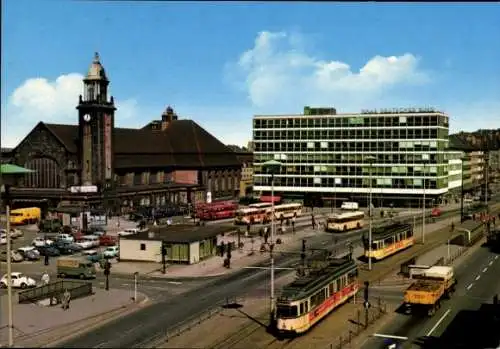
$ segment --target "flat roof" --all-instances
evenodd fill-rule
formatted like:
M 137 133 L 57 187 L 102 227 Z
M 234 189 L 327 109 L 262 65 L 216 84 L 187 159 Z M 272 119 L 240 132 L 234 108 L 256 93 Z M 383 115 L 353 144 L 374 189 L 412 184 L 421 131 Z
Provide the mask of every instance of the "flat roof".
M 134 240 L 139 240 L 162 241 L 173 243 L 189 243 L 209 238 L 215 237 L 218 235 L 234 231 L 238 228 L 236 226 L 227 224 L 221 225 L 216 224 L 212 225 L 200 226 L 189 224 L 180 224 L 176 225 L 169 225 L 154 227 L 150 227 L 148 231 L 144 231 L 133 235 L 122 236 L 121 239 Z

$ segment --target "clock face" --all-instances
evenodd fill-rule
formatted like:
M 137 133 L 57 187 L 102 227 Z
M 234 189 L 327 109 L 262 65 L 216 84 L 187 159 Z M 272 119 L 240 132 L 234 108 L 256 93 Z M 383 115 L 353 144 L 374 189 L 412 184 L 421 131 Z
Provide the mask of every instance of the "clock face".
M 91 118 L 90 114 L 85 114 L 83 117 L 84 121 L 88 122 L 92 119 Z

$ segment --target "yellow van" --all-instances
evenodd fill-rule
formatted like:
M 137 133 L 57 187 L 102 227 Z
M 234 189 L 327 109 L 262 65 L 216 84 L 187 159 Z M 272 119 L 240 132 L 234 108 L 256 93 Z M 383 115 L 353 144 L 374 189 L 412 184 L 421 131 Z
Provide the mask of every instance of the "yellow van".
M 13 224 L 18 225 L 31 224 L 35 224 L 39 222 L 41 218 L 41 209 L 38 207 L 31 207 L 29 208 L 24 208 L 12 210 L 10 213 L 10 223 Z

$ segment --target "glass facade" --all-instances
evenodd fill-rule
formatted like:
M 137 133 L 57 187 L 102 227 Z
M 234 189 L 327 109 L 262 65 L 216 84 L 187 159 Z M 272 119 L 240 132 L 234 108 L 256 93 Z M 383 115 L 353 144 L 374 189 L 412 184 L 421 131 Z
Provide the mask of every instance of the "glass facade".
M 336 192 L 367 193 L 370 186 L 370 172 L 372 179 L 371 188 L 374 193 L 396 194 L 403 192 L 410 194 L 422 194 L 424 189 L 430 194 L 444 194 L 448 187 L 449 158 L 448 153 L 448 116 L 441 112 L 426 112 L 383 114 L 337 114 L 323 115 L 318 112 L 314 115 L 293 115 L 255 116 L 253 120 L 254 166 L 254 191 L 270 191 L 270 175 L 262 165 L 266 161 L 279 158 L 283 165 L 275 176 L 275 186 L 277 191 L 304 192 Z

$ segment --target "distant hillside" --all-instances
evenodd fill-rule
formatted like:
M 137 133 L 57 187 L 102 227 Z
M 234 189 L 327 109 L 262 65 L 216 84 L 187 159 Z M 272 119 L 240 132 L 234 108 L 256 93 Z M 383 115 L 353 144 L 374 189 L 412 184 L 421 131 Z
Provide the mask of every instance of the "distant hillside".
M 475 148 L 479 149 L 490 150 L 500 150 L 500 128 L 495 130 L 480 130 L 473 132 L 461 132 L 454 135 L 461 140 L 469 144 Z

